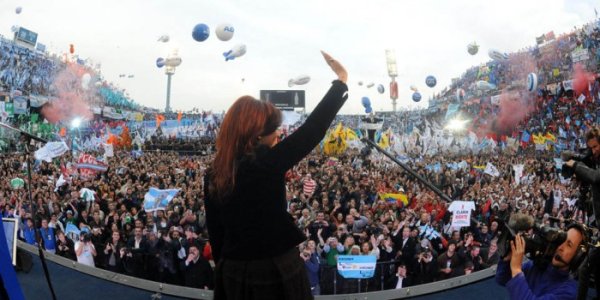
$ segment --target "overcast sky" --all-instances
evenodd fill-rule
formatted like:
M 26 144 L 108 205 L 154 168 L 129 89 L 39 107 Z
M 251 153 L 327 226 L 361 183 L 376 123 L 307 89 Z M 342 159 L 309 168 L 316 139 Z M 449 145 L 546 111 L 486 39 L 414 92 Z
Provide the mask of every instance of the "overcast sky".
M 68 52 L 71 43 L 79 56 L 101 63 L 103 76 L 126 90 L 136 102 L 164 110 L 167 78 L 163 70 L 155 66 L 156 57 L 167 56 L 173 48 L 178 50 L 183 62 L 173 77 L 171 103 L 173 110 L 196 108 L 218 111 L 225 110 L 241 95 L 247 94 L 258 97 L 260 89 L 288 89 L 287 83 L 290 78 L 305 74 L 312 78 L 307 85 L 296 87 L 306 90 L 307 110 L 312 110 L 335 77 L 320 55 L 319 50 L 325 50 L 344 64 L 349 72 L 350 98 L 340 113 L 363 113 L 360 97 L 369 96 L 375 111 L 392 109 L 387 88 L 391 79 L 387 76 L 385 49 L 395 49 L 398 66 L 399 108 L 414 107 L 409 86 L 413 84 L 419 88 L 424 98 L 419 105 L 426 106 L 428 97 L 441 90 L 469 67 L 489 60 L 487 53 L 490 48 L 508 52 L 534 45 L 535 37 L 552 30 L 558 35 L 594 19 L 595 0 L 545 0 L 535 1 L 513 0 L 494 1 L 472 0 L 424 1 L 376 0 L 369 1 L 341 0 L 210 0 L 1 0 L 0 5 L 0 34 L 12 38 L 10 26 L 19 25 L 38 33 L 38 40 L 55 53 Z M 230 23 L 236 28 L 233 39 L 225 43 L 216 38 L 214 30 L 220 23 Z M 204 42 L 195 42 L 190 34 L 197 23 L 206 23 L 211 29 L 211 36 Z M 247 55 L 225 63 L 222 53 L 239 43 L 247 45 Z M 380 96 L 374 88 L 357 85 L 358 81 L 380 83 L 386 87 L 386 93 Z M 471 57 L 466 50 L 467 44 L 474 41 L 480 45 L 480 53 Z M 425 86 L 425 77 L 430 74 L 437 77 L 438 85 L 432 89 Z M 168 34 L 171 39 L 168 43 L 157 42 L 158 36 Z M 135 78 L 119 78 L 118 74 L 134 74 Z M 16 7 L 22 7 L 22 14 L 15 14 Z

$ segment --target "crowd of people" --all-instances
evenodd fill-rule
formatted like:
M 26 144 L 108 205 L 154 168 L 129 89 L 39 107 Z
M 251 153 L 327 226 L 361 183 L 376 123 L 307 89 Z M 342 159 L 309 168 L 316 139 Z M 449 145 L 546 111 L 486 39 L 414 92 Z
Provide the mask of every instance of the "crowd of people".
M 453 228 L 451 205 L 376 151 L 368 155 L 358 149 L 348 149 L 334 159 L 322 153 L 319 147 L 286 174 L 287 207 L 297 226 L 306 233 L 307 240 L 298 247 L 311 283 L 322 294 L 346 293 L 398 288 L 442 280 L 487 268 L 499 262 L 497 239 L 503 223 L 511 213 L 518 212 L 533 216 L 538 222 L 564 228 L 567 218 L 586 223 L 590 209 L 577 181 L 560 176 L 560 167 L 554 160 L 562 149 L 578 149 L 584 144 L 583 133 L 599 123 L 598 94 L 588 91 L 585 101 L 575 100 L 581 95 L 558 84 L 555 89 L 541 85 L 531 104 L 531 110 L 509 130 L 478 132 L 478 137 L 490 137 L 499 143 L 488 152 L 461 151 L 457 153 L 446 151 L 441 147 L 432 153 L 420 148 L 396 154 L 408 156 L 407 165 L 429 181 L 450 198 L 474 202 L 471 226 Z M 134 151 L 116 151 L 115 156 L 106 158 L 108 170 L 83 179 L 69 164 L 75 159 L 70 152 L 50 163 L 37 161 L 32 174 L 32 202 L 28 200 L 26 189 L 11 187 L 12 178 L 26 178 L 26 163 L 23 158 L 10 154 L 1 154 L 0 214 L 4 217 L 19 217 L 22 221 L 20 238 L 30 244 L 42 243 L 45 250 L 87 265 L 151 280 L 200 288 L 213 289 L 213 261 L 210 240 L 206 227 L 203 177 L 214 152 L 214 136 L 191 139 L 152 136 Z M 0 83 L 42 94 L 51 84 L 37 77 L 51 62 L 20 53 L 18 49 L 2 44 L 0 54 Z M 383 129 L 392 128 L 397 137 L 407 136 L 416 130 L 423 134 L 431 125 L 445 123 L 446 109 L 379 114 L 384 122 Z M 338 255 L 375 255 L 378 263 L 374 278 L 360 281 L 343 279 L 336 270 Z M 484 101 L 470 101 L 466 99 L 458 111 L 462 116 L 473 121 L 472 130 L 494 121 L 488 117 L 498 114 L 503 107 Z M 151 187 L 180 190 L 165 209 L 149 212 L 144 209 L 144 196 Z M 557 39 L 567 46 L 574 43 L 596 53 L 598 30 L 578 31 Z M 508 84 L 511 70 L 495 63 L 486 76 L 498 86 Z M 534 132 L 550 133 L 556 139 L 549 148 L 541 148 L 523 136 Z M 544 59 L 544 51 L 537 60 L 545 72 L 571 64 L 560 52 L 558 65 Z M 447 92 L 453 95 L 458 87 L 468 89 L 481 73 L 470 71 Z M 352 128 L 360 128 L 361 116 L 339 116 L 337 120 Z M 517 139 L 519 143 L 516 150 L 505 147 L 507 137 Z M 487 174 L 482 167 L 489 163 L 497 167 L 498 174 Z M 389 193 L 406 195 L 406 202 L 381 196 Z M 184 114 L 187 119 L 204 119 L 207 113 Z M 19 69 L 19 78 L 10 66 L 29 67 L 33 73 Z M 523 165 L 523 172 L 517 177 L 514 165 Z M 170 121 L 177 118 L 176 113 L 165 114 Z M 85 189 L 94 193 L 93 197 L 80 192 Z M 57 184 L 62 175 L 67 183 Z M 546 75 L 546 84 L 553 81 Z M 144 117 L 153 121 L 153 114 Z
M 500 222 L 512 212 L 518 211 L 534 216 L 541 222 L 551 222 L 549 217 L 586 219 L 578 204 L 580 197 L 577 183 L 562 184 L 551 156 L 537 153 L 531 149 L 524 151 L 527 168 L 519 186 L 515 183 L 511 165 L 516 159 L 513 155 L 501 152 L 486 156 L 462 155 L 451 157 L 429 157 L 409 165 L 453 199 L 462 199 L 475 202 L 474 221 L 470 227 L 452 228 L 449 205 L 386 159 L 374 154 L 366 158 L 353 149 L 336 160 L 315 152 L 287 174 L 288 210 L 309 238 L 302 248 L 308 266 L 312 262 L 311 279 L 318 281 L 323 294 L 358 291 L 355 280 L 342 280 L 336 273 L 336 255 L 375 255 L 380 263 L 375 278 L 363 282 L 362 291 L 397 287 L 397 275 L 405 278 L 400 285 L 420 284 L 470 273 L 495 264 L 498 260 L 496 241 Z M 28 201 L 25 191 L 10 188 L 10 179 L 24 175 L 24 161 L 14 156 L 3 156 L 3 186 L 0 196 L 0 206 L 4 217 L 19 216 L 23 221 L 22 238 L 30 244 L 38 243 L 34 232 L 41 233 L 45 249 L 86 264 L 148 279 L 203 288 L 210 286 L 212 268 L 206 266 L 211 259 L 210 244 L 205 225 L 202 177 L 211 156 L 181 156 L 175 153 L 149 151 L 138 157 L 122 151 L 109 160 L 109 170 L 87 181 L 76 178 L 55 190 L 56 180 L 66 171 L 60 167 L 70 161 L 69 154 L 53 164 L 43 162 L 32 175 L 33 208 Z M 181 189 L 177 196 L 164 211 L 149 213 L 143 210 L 144 195 L 150 187 Z M 425 169 L 426 165 L 436 161 L 444 163 L 463 160 L 469 162 L 470 168 L 457 170 L 443 167 L 440 172 Z M 473 167 L 492 160 L 499 167 L 500 176 L 492 177 Z M 410 201 L 408 205 L 380 198 L 379 193 L 405 193 Z M 94 201 L 85 200 L 79 192 L 83 187 L 96 191 Z M 65 233 L 70 223 L 83 233 L 78 236 Z M 200 273 L 186 271 L 191 261 Z M 332 286 L 336 275 L 338 286 Z
M 50 92 L 50 87 L 55 70 L 55 63 L 44 55 L 16 45 L 11 41 L 0 38 L 0 85 L 3 91 L 9 91 L 16 90 L 25 91 L 32 94 L 45 95 Z

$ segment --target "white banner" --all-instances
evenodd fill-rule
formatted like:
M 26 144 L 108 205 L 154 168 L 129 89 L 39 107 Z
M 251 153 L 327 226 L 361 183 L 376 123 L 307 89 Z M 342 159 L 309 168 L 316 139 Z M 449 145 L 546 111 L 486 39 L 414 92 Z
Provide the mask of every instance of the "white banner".
M 513 169 L 515 173 L 515 182 L 519 185 L 521 181 L 521 177 L 523 176 L 523 172 L 524 166 L 523 164 L 516 164 L 518 165 L 513 165 Z
M 498 170 L 492 163 L 488 162 L 484 171 L 484 173 L 490 175 L 494 177 L 498 177 L 500 174 Z
M 34 157 L 38 160 L 43 160 L 47 162 L 51 162 L 53 158 L 60 156 L 69 150 L 69 148 L 64 141 L 59 142 L 49 142 L 43 147 L 39 149 L 34 153 Z
M 471 201 L 453 201 L 447 211 L 453 212 L 452 223 L 452 227 L 456 228 L 465 227 L 469 227 L 470 223 L 471 211 L 475 209 L 475 204 Z
M 571 52 L 572 62 L 575 63 L 589 59 L 589 53 L 588 49 L 583 48 L 579 48 L 577 49 L 576 49 Z

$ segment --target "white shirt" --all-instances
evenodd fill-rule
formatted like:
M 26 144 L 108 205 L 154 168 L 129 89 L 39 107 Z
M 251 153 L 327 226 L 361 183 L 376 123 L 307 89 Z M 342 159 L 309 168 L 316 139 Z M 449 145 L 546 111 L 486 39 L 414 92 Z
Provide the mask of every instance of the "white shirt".
M 83 245 L 83 251 L 80 256 L 79 254 L 77 257 L 77 262 L 86 265 L 93 267 L 95 267 L 94 258 L 92 253 L 92 249 L 94 249 L 94 248 L 93 244 L 89 243 Z M 79 248 L 82 242 L 78 241 L 75 244 L 75 249 Z
M 398 277 L 398 281 L 396 286 L 395 289 L 401 289 L 402 287 L 403 277 L 401 277 L 397 275 Z

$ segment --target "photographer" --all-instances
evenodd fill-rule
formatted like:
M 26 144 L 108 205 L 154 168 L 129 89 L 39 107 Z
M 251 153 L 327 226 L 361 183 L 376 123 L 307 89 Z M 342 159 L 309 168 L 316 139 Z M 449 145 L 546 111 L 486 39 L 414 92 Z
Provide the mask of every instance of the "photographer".
M 320 271 L 320 259 L 316 249 L 316 245 L 313 240 L 309 240 L 306 244 L 306 246 L 300 254 L 300 256 L 304 262 L 307 272 L 309 278 L 309 282 L 311 287 L 311 291 L 312 295 L 320 295 L 319 275 Z
M 543 266 L 534 265 L 532 261 L 523 262 L 526 247 L 524 238 L 519 234 L 516 235 L 515 240 L 510 242 L 511 246 L 511 251 L 503 260 L 498 263 L 498 268 L 496 274 L 496 282 L 501 285 L 506 287 L 511 299 L 535 299 L 552 296 L 552 299 L 575 299 L 577 292 L 577 282 L 569 275 L 569 270 L 577 266 L 571 265 L 578 263 L 572 259 L 580 256 L 581 247 L 584 243 L 585 232 L 581 225 L 574 224 L 570 226 L 567 232 L 566 239 L 556 250 L 553 256 L 550 264 Z
M 81 233 L 79 241 L 75 243 L 75 251 L 77 258 L 78 263 L 84 264 L 95 268 L 94 257 L 97 255 L 96 250 L 91 240 L 89 233 Z

